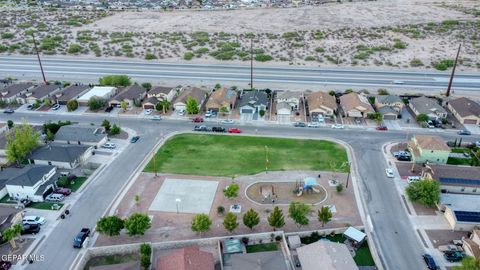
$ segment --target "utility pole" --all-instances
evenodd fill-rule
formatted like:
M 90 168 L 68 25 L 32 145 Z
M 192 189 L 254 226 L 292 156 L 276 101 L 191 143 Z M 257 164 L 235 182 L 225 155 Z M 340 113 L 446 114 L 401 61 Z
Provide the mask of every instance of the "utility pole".
M 250 67 L 250 82 L 251 90 L 253 90 L 253 38 L 251 38 L 250 51 L 251 56 Z
M 461 48 L 461 44 L 459 44 L 459 45 L 456 56 L 452 70 L 452 71 L 449 82 L 447 90 L 445 95 L 448 97 L 450 96 L 451 87 L 452 85 L 455 72 L 458 60 L 459 54 Z
M 43 81 L 46 85 L 47 83 L 44 72 L 43 68 L 39 54 L 36 42 L 34 35 L 34 33 L 32 33 L 32 35 L 34 47 L 37 57 L 41 71 L 43 79 Z

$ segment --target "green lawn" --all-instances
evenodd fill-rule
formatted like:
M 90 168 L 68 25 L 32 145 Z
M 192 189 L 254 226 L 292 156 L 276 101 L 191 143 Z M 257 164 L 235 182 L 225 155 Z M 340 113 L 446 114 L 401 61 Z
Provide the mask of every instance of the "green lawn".
M 8 201 L 10 197 L 9 196 L 7 193 L 3 198 L 0 199 L 0 203 L 16 204 L 16 202 L 12 201 Z
M 367 243 L 364 243 L 356 252 L 356 254 L 354 258 L 354 260 L 358 266 L 375 266 L 375 263 L 370 252 L 369 248 Z
M 278 247 L 276 243 L 264 243 L 266 244 L 262 244 L 250 245 L 246 246 L 246 249 L 247 253 L 266 252 L 267 251 L 274 251 L 278 250 Z
M 31 208 L 47 210 L 53 210 L 52 207 L 52 205 L 56 204 L 60 206 L 60 208 L 58 210 L 64 205 L 63 203 L 53 202 L 34 202 L 29 206 L 26 208 Z
M 73 193 L 74 192 L 77 191 L 81 186 L 87 179 L 87 177 L 78 177 L 74 180 L 74 184 L 68 183 L 64 186 L 63 187 L 71 189 Z
M 327 235 L 326 238 L 331 241 L 334 242 L 340 243 L 344 243 L 346 239 L 346 237 L 342 234 L 334 234 L 336 235 L 331 236 L 333 235 Z
M 470 166 L 472 161 L 472 159 L 470 158 L 461 158 L 449 157 L 447 161 L 447 164 L 454 165 L 465 165 Z
M 246 175 L 259 173 L 265 170 L 265 159 L 266 153 L 265 146 L 268 147 L 269 170 L 275 171 L 288 170 L 332 170 L 332 163 L 338 170 L 346 172 L 349 170 L 348 166 L 342 166 L 347 160 L 347 153 L 341 145 L 329 141 L 315 140 L 300 140 L 277 138 L 232 136 L 189 134 L 181 134 L 170 139 L 163 145 L 155 156 L 156 162 L 150 161 L 143 171 L 154 172 L 154 164 L 159 172 L 186 174 L 221 176 Z

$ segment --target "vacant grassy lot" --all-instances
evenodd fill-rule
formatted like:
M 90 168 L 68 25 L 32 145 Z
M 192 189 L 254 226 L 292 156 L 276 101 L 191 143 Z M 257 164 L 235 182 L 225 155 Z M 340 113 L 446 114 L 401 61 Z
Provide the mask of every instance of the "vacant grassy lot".
M 348 166 L 343 165 L 347 160 L 347 153 L 343 147 L 330 141 L 314 140 L 299 140 L 276 138 L 208 135 L 182 134 L 169 139 L 155 156 L 156 163 L 151 160 L 144 170 L 148 172 L 154 172 L 156 166 L 158 172 L 201 175 L 224 176 L 255 174 L 265 170 L 266 146 L 268 147 L 269 170 L 277 171 L 284 170 L 331 170 L 336 169 L 344 172 L 349 170 Z

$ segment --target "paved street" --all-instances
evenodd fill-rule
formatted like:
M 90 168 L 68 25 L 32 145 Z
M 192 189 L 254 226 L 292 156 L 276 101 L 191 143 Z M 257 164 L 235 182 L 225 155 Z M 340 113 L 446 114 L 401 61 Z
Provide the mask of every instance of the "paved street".
M 361 129 L 347 129 L 343 130 L 296 128 L 288 126 L 258 126 L 250 125 L 238 125 L 244 133 L 272 136 L 277 135 L 312 138 L 335 138 L 350 144 L 354 150 L 359 173 L 361 177 L 359 185 L 365 200 L 374 230 L 373 234 L 375 242 L 379 244 L 381 260 L 386 269 L 423 269 L 424 265 L 421 259 L 423 248 L 416 233 L 412 228 L 394 184 L 385 177 L 384 169 L 387 165 L 383 157 L 381 146 L 388 141 L 404 140 L 408 134 L 404 131 L 390 131 L 386 132 L 368 131 Z M 72 217 L 66 220 L 60 221 L 57 227 L 37 248 L 36 253 L 46 255 L 46 261 L 28 265 L 27 269 L 67 269 L 79 251 L 72 248 L 72 239 L 82 226 L 93 227 L 106 208 L 125 182 L 155 144 L 161 134 L 165 135 L 173 131 L 191 130 L 193 124 L 186 121 L 164 120 L 152 124 L 152 120 L 144 120 L 137 118 L 117 118 L 112 117 L 110 121 L 116 123 L 120 120 L 120 125 L 137 131 L 141 138 L 136 144 L 130 144 L 105 170 L 97 179 L 86 188 L 84 193 L 72 208 Z M 86 115 L 60 115 L 40 113 L 17 113 L 7 118 L 16 121 L 26 118 L 29 122 L 42 123 L 48 119 L 53 121 L 64 120 L 70 120 L 75 122 L 100 124 L 106 116 Z M 451 139 L 457 135 L 449 133 L 437 133 L 447 139 Z M 469 141 L 479 140 L 479 136 L 468 136 Z M 3 121 L 7 117 L 2 115 Z
M 209 84 L 221 82 L 228 84 L 237 84 L 244 87 L 250 82 L 250 70 L 248 65 L 216 65 L 186 64 L 173 64 L 128 60 L 130 61 L 93 60 L 89 59 L 83 60 L 72 57 L 67 58 L 49 57 L 44 56 L 42 62 L 48 80 L 56 80 L 76 82 L 97 82 L 97 78 L 109 74 L 127 74 L 137 81 L 164 82 L 168 81 L 179 82 L 183 85 L 191 83 L 202 84 Z M 256 63 L 254 71 L 254 82 L 255 86 L 264 85 L 282 85 L 282 89 L 292 86 L 298 88 L 299 84 L 303 87 L 337 86 L 380 87 L 411 89 L 443 90 L 447 87 L 450 73 L 446 72 L 421 71 L 417 72 L 410 71 L 382 70 L 375 71 L 350 68 L 335 68 L 269 67 Z M 0 56 L 0 78 L 7 77 L 12 77 L 20 79 L 34 79 L 39 80 L 41 76 L 37 59 L 32 56 Z M 452 88 L 456 90 L 478 90 L 480 86 L 480 76 L 476 74 L 466 74 L 458 70 Z

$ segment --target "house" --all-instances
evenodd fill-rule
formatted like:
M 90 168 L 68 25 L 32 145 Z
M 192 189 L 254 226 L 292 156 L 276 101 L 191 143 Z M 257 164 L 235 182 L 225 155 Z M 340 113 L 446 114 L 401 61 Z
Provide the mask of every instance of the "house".
M 4 230 L 11 227 L 14 224 L 20 224 L 22 220 L 24 211 L 20 210 L 15 207 L 2 207 L 4 206 L 0 207 L 0 237 L 1 237 Z
M 450 165 L 442 165 L 428 164 L 416 170 L 421 171 L 421 177 L 434 180 L 439 182 L 442 193 L 453 193 L 472 194 L 476 195 L 480 194 L 480 167 L 461 166 L 461 170 L 458 166 Z
M 27 91 L 18 97 L 17 98 L 17 102 L 21 104 L 26 104 L 24 103 L 33 104 L 37 102 L 41 102 L 47 98 L 53 97 L 53 93 L 54 94 L 60 90 L 61 90 L 61 86 L 59 85 L 41 85 L 31 89 L 27 90 Z
M 10 197 L 17 200 L 28 199 L 37 202 L 42 202 L 47 195 L 54 189 L 56 180 L 57 180 L 54 176 L 56 172 L 56 167 L 47 165 L 35 165 L 31 164 L 19 169 L 15 168 L 14 176 L 7 181 L 6 186 L 7 191 Z
M 446 164 L 451 150 L 441 137 L 437 136 L 423 135 L 415 135 L 408 143 L 408 148 L 412 156 L 412 161 L 415 163 L 421 163 Z
M 78 99 L 90 89 L 90 87 L 86 85 L 71 85 L 61 91 L 56 93 L 55 96 L 55 102 L 61 105 L 66 105 L 70 100 L 74 100 Z
M 212 92 L 206 104 L 206 110 L 209 111 L 215 112 L 219 113 L 222 107 L 226 108 L 227 112 L 230 112 L 235 106 L 235 105 L 237 98 L 237 93 L 235 90 L 222 87 Z
M 173 251 L 167 255 L 157 258 L 156 265 L 156 269 L 167 270 L 210 270 L 215 269 L 214 263 L 214 259 L 212 254 L 208 252 L 202 251 L 198 245 L 194 245 L 179 249 Z
M 147 98 L 148 98 L 154 97 L 160 100 L 166 99 L 167 101 L 172 102 L 176 95 L 183 90 L 181 86 L 175 87 L 166 87 L 159 86 L 152 88 L 147 94 Z
M 143 109 L 147 110 L 148 109 L 155 109 L 157 104 L 161 102 L 160 101 L 157 97 L 151 96 L 153 97 L 148 97 L 143 103 L 142 105 Z
M 380 112 L 385 120 L 396 120 L 400 114 L 401 114 L 404 107 L 404 103 L 400 97 L 396 95 L 379 95 L 375 96 L 375 105 L 377 109 L 378 112 Z
M 117 88 L 108 86 L 96 86 L 86 92 L 77 99 L 79 106 L 87 106 L 90 99 L 90 98 L 94 97 L 101 98 L 106 100 L 110 98 L 116 94 L 117 92 Z
M 424 96 L 416 98 L 414 98 L 409 101 L 409 106 L 417 117 L 420 114 L 425 114 L 432 120 L 437 120 L 448 117 L 447 116 L 447 112 L 438 102 L 435 98 L 428 98 Z
M 335 97 L 330 95 L 325 92 L 314 92 L 307 95 L 308 112 L 311 117 L 318 117 L 318 115 L 322 115 L 324 117 L 333 117 L 337 109 L 337 105 Z
M 288 91 L 277 91 L 276 100 L 277 103 L 285 102 L 286 103 L 291 107 L 290 110 L 293 111 L 298 110 L 300 105 L 300 101 L 304 95 L 300 92 Z
M 325 270 L 354 270 L 358 268 L 349 251 L 345 244 L 327 241 L 319 241 L 300 247 L 296 249 L 302 270 L 316 270 L 320 269 Z
M 281 102 L 276 104 L 276 108 L 277 118 L 278 122 L 289 122 L 290 120 L 291 113 L 292 108 L 290 104 L 286 102 Z
M 452 113 L 459 122 L 463 124 L 469 124 L 480 125 L 480 105 L 474 101 L 470 99 L 465 97 L 461 97 L 448 102 L 448 107 Z
M 271 251 L 269 252 L 243 253 L 238 253 L 230 255 L 230 262 L 232 270 L 285 270 L 289 269 L 287 266 L 286 261 L 281 251 Z
M 444 216 L 447 220 L 451 227 L 455 231 L 470 231 L 480 226 L 480 209 L 479 198 L 477 195 L 455 194 L 442 193 L 440 197 L 439 209 L 444 212 Z
M 34 88 L 34 84 L 27 82 L 29 83 L 24 83 L 14 84 L 6 87 L 0 90 L 0 98 L 2 101 L 10 103 L 16 101 L 16 98 L 30 90 Z
M 122 90 L 109 101 L 109 105 L 112 106 L 120 107 L 122 101 L 126 103 L 127 107 L 140 106 L 143 100 L 146 96 L 146 89 L 139 85 L 135 84 L 127 87 Z
M 361 118 L 366 118 L 369 113 L 375 113 L 374 109 L 370 104 L 366 96 L 353 92 L 348 94 L 340 96 L 340 101 L 344 116 L 348 117 Z
M 244 120 L 252 120 L 252 119 L 256 120 L 258 116 L 256 115 L 261 111 L 265 112 L 269 108 L 269 98 L 265 90 L 255 90 L 253 91 L 243 91 L 239 103 L 238 107 L 239 107 L 240 114 Z
M 92 146 L 84 145 L 60 144 L 53 143 L 41 147 L 35 150 L 29 155 L 28 159 L 31 164 L 52 165 L 59 167 L 57 168 L 73 169 L 82 164 L 92 155 L 93 148 Z
M 93 146 L 96 148 L 107 142 L 107 134 L 103 133 L 101 128 L 87 126 L 71 125 L 61 126 L 55 135 L 54 141 L 58 143 L 74 144 L 83 145 L 88 145 Z
M 175 100 L 173 104 L 173 108 L 177 111 L 186 110 L 186 104 L 188 97 L 190 97 L 197 101 L 198 105 L 199 112 L 206 98 L 206 92 L 203 90 L 199 88 L 193 87 L 191 87 L 183 90 L 180 94 Z
M 467 256 L 471 256 L 477 259 L 480 259 L 480 229 L 473 229 L 469 238 L 463 239 L 463 248 Z

